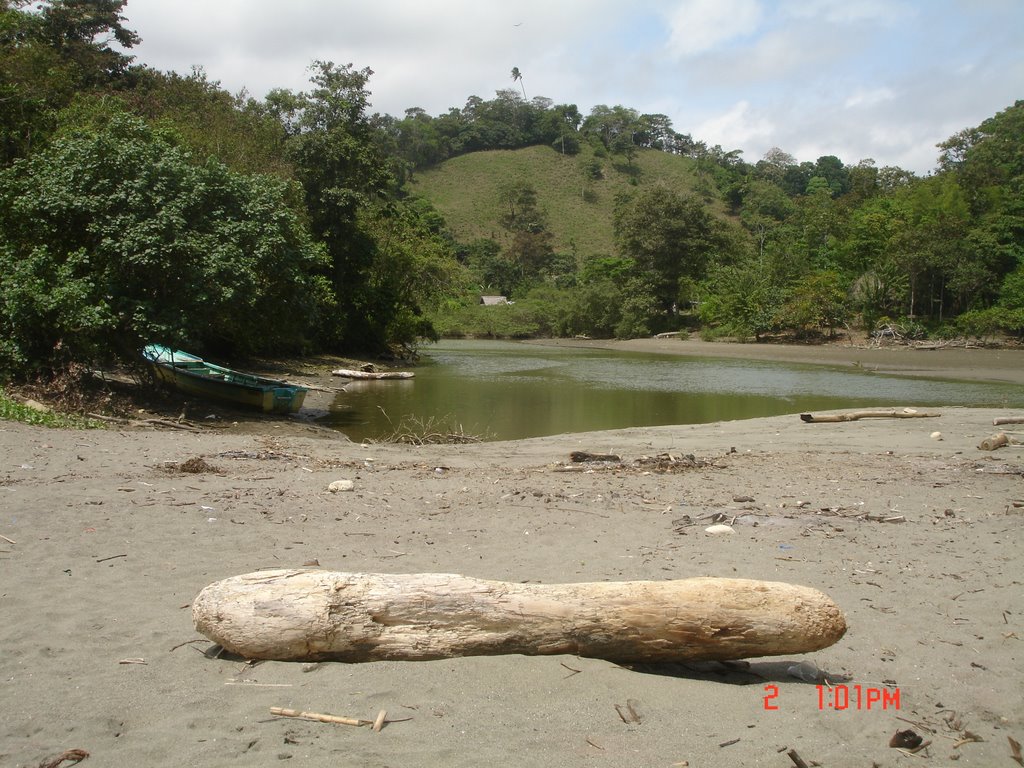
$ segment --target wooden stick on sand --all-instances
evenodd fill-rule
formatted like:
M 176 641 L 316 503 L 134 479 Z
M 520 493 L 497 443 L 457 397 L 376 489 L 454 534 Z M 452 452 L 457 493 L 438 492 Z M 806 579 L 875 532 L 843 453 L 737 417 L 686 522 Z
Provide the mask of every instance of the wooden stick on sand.
M 806 423 L 832 423 L 854 421 L 869 418 L 931 418 L 938 417 L 942 414 L 921 412 L 908 408 L 902 409 L 856 411 L 843 414 L 829 414 L 816 416 L 808 413 L 800 415 L 801 420 Z
M 327 714 L 303 711 L 278 707 L 271 707 L 270 711 L 272 715 L 317 721 L 327 723 L 357 726 L 373 725 L 375 721 L 364 720 Z

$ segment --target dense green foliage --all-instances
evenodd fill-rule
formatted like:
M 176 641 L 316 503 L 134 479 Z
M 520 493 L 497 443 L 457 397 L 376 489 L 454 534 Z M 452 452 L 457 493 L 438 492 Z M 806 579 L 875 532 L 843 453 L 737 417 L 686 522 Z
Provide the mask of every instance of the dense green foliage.
M 0 389 L 0 420 L 9 421 L 16 421 L 29 424 L 54 428 L 87 429 L 98 429 L 105 428 L 105 424 L 100 421 L 71 414 L 64 414 L 47 411 L 41 411 L 11 399 L 4 391 Z
M 527 95 L 524 73 L 513 67 L 511 86 L 434 117 L 413 107 L 401 118 L 369 113 L 371 70 L 314 61 L 308 91 L 274 90 L 263 99 L 228 94 L 197 68 L 188 78 L 136 66 L 124 52 L 139 40 L 128 27 L 124 0 L 0 0 L 0 375 L 56 372 L 70 364 L 135 359 L 142 344 L 155 340 L 221 356 L 313 350 L 385 352 L 444 334 L 629 336 L 699 327 L 707 334 L 751 338 L 824 335 L 851 324 L 871 330 L 883 323 L 944 335 L 1024 335 L 1024 101 L 940 144 L 936 172 L 924 178 L 865 159 L 850 167 L 833 155 L 802 163 L 778 148 L 753 163 L 676 131 L 666 116 L 601 104 L 582 115 L 576 106 Z M 485 307 L 481 295 L 506 295 L 511 303 Z
M 66 361 L 129 358 L 149 340 L 247 352 L 276 348 L 304 337 L 311 319 L 323 313 L 327 295 L 315 276 L 325 262 L 295 213 L 284 204 L 288 185 L 269 176 L 240 176 L 213 159 L 199 165 L 169 137 L 152 130 L 136 117 L 116 116 L 102 129 L 63 136 L 0 175 L 0 229 L 6 236 L 0 250 L 0 333 L 4 338 L 0 361 L 11 367 L 59 366 Z

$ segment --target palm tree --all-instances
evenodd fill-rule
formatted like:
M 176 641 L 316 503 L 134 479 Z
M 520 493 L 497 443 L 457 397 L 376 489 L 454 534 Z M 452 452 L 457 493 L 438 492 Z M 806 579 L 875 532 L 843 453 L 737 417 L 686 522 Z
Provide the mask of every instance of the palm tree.
M 527 98 L 523 81 L 522 73 L 520 71 L 518 67 L 513 67 L 511 72 L 511 76 L 514 82 L 517 81 L 519 82 L 523 91 L 524 101 Z

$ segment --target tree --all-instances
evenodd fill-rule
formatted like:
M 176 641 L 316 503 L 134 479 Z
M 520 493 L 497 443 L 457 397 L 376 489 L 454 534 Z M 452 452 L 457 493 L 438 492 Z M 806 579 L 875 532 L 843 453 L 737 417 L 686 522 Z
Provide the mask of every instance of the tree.
M 111 84 L 124 75 L 132 58 L 111 49 L 108 44 L 114 39 L 126 49 L 140 42 L 138 36 L 123 26 L 121 12 L 126 0 L 55 0 L 30 4 L 24 0 L 3 0 L 0 4 L 0 167 L 28 154 L 55 130 L 57 113 L 80 91 Z
M 661 310 L 671 313 L 678 297 L 681 278 L 702 279 L 709 264 L 724 248 L 726 240 L 721 226 L 699 200 L 684 196 L 659 184 L 630 199 L 621 199 L 616 207 L 614 227 L 617 244 L 622 254 L 633 259 L 641 272 L 652 279 L 654 295 Z
M 348 309 L 370 300 L 362 293 L 375 290 L 368 277 L 374 256 L 372 237 L 360 229 L 359 214 L 362 209 L 387 198 L 394 181 L 366 113 L 370 94 L 365 88 L 373 72 L 367 68 L 355 70 L 351 64 L 341 66 L 321 61 L 312 66 L 312 90 L 287 99 L 277 96 L 277 101 L 292 109 L 285 119 L 295 126 L 295 132 L 287 141 L 286 150 L 303 188 L 313 234 L 325 244 L 330 260 L 329 278 L 340 310 L 321 327 L 321 340 L 331 346 L 371 349 L 380 335 L 367 325 L 367 315 Z M 374 318 L 373 323 L 387 325 L 387 318 Z
M 518 81 L 521 86 L 524 100 L 527 98 L 525 90 L 525 86 L 523 81 L 523 77 L 518 67 L 513 67 L 511 71 L 511 77 L 514 82 Z
M 501 226 L 512 232 L 519 231 L 539 231 L 546 228 L 546 218 L 538 206 L 536 187 L 526 182 L 518 180 L 507 180 L 500 183 L 498 190 L 498 197 L 504 211 L 500 219 Z
M 110 48 L 110 43 L 116 41 L 122 48 L 131 48 L 141 42 L 138 35 L 124 26 L 125 17 L 121 14 L 128 0 L 53 0 L 40 4 L 41 38 L 63 58 L 75 62 L 79 67 L 84 83 L 95 84 L 123 74 L 132 58 Z
M 91 363 L 134 360 L 144 343 L 156 342 L 237 353 L 282 351 L 301 347 L 316 319 L 331 303 L 317 272 L 323 268 L 322 252 L 312 243 L 296 212 L 288 207 L 289 190 L 284 182 L 267 176 L 237 175 L 213 160 L 199 165 L 170 133 L 153 130 L 136 118 L 121 114 L 96 133 L 72 132 L 0 174 L 0 333 L 7 345 L 0 352 L 0 369 L 20 373 L 58 369 L 69 362 Z
M 826 328 L 830 338 L 834 336 L 834 329 L 846 321 L 846 293 L 840 275 L 831 271 L 822 271 L 808 275 L 800 280 L 793 286 L 787 299 L 779 309 L 777 323 L 779 327 L 795 331 L 799 337 Z
M 360 211 L 360 228 L 373 242 L 373 258 L 364 275 L 367 289 L 357 294 L 349 313 L 358 318 L 360 327 L 372 335 L 362 341 L 365 348 L 387 349 L 392 346 L 411 347 L 421 338 L 437 340 L 437 333 L 426 316 L 427 310 L 436 307 L 446 295 L 467 289 L 461 280 L 451 244 L 437 224 L 437 214 L 425 200 L 412 198 L 391 206 L 370 207 Z
M 753 336 L 757 341 L 764 335 L 778 330 L 778 313 L 786 298 L 786 290 L 772 276 L 769 271 L 754 263 L 738 265 L 727 265 L 714 268 L 700 287 L 702 298 L 699 305 L 699 315 L 702 322 L 716 333 L 744 339 Z
M 755 170 L 760 177 L 777 185 L 782 184 L 789 169 L 796 166 L 796 159 L 790 154 L 777 147 L 773 147 L 765 153 L 762 159 L 755 164 Z
M 286 179 L 293 178 L 292 165 L 284 158 L 283 145 L 288 131 L 267 106 L 243 93 L 233 96 L 221 88 L 218 82 L 210 80 L 204 70 L 196 66 L 188 76 L 139 68 L 133 71 L 133 88 L 118 91 L 116 101 L 148 121 L 169 124 L 197 156 L 217 158 L 234 170 L 245 173 L 272 173 Z M 88 112 L 102 114 L 116 98 L 105 94 L 79 97 L 68 114 L 77 122 L 88 119 Z

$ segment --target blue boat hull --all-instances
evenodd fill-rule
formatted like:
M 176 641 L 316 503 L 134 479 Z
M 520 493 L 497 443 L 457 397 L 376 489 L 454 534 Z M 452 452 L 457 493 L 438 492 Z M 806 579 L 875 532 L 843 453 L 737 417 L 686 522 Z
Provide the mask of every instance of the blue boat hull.
M 270 413 L 294 413 L 301 408 L 308 389 L 282 381 L 241 372 L 215 365 L 195 356 L 159 345 L 151 344 L 144 348 L 143 356 L 149 363 L 157 378 L 186 394 L 217 400 Z

